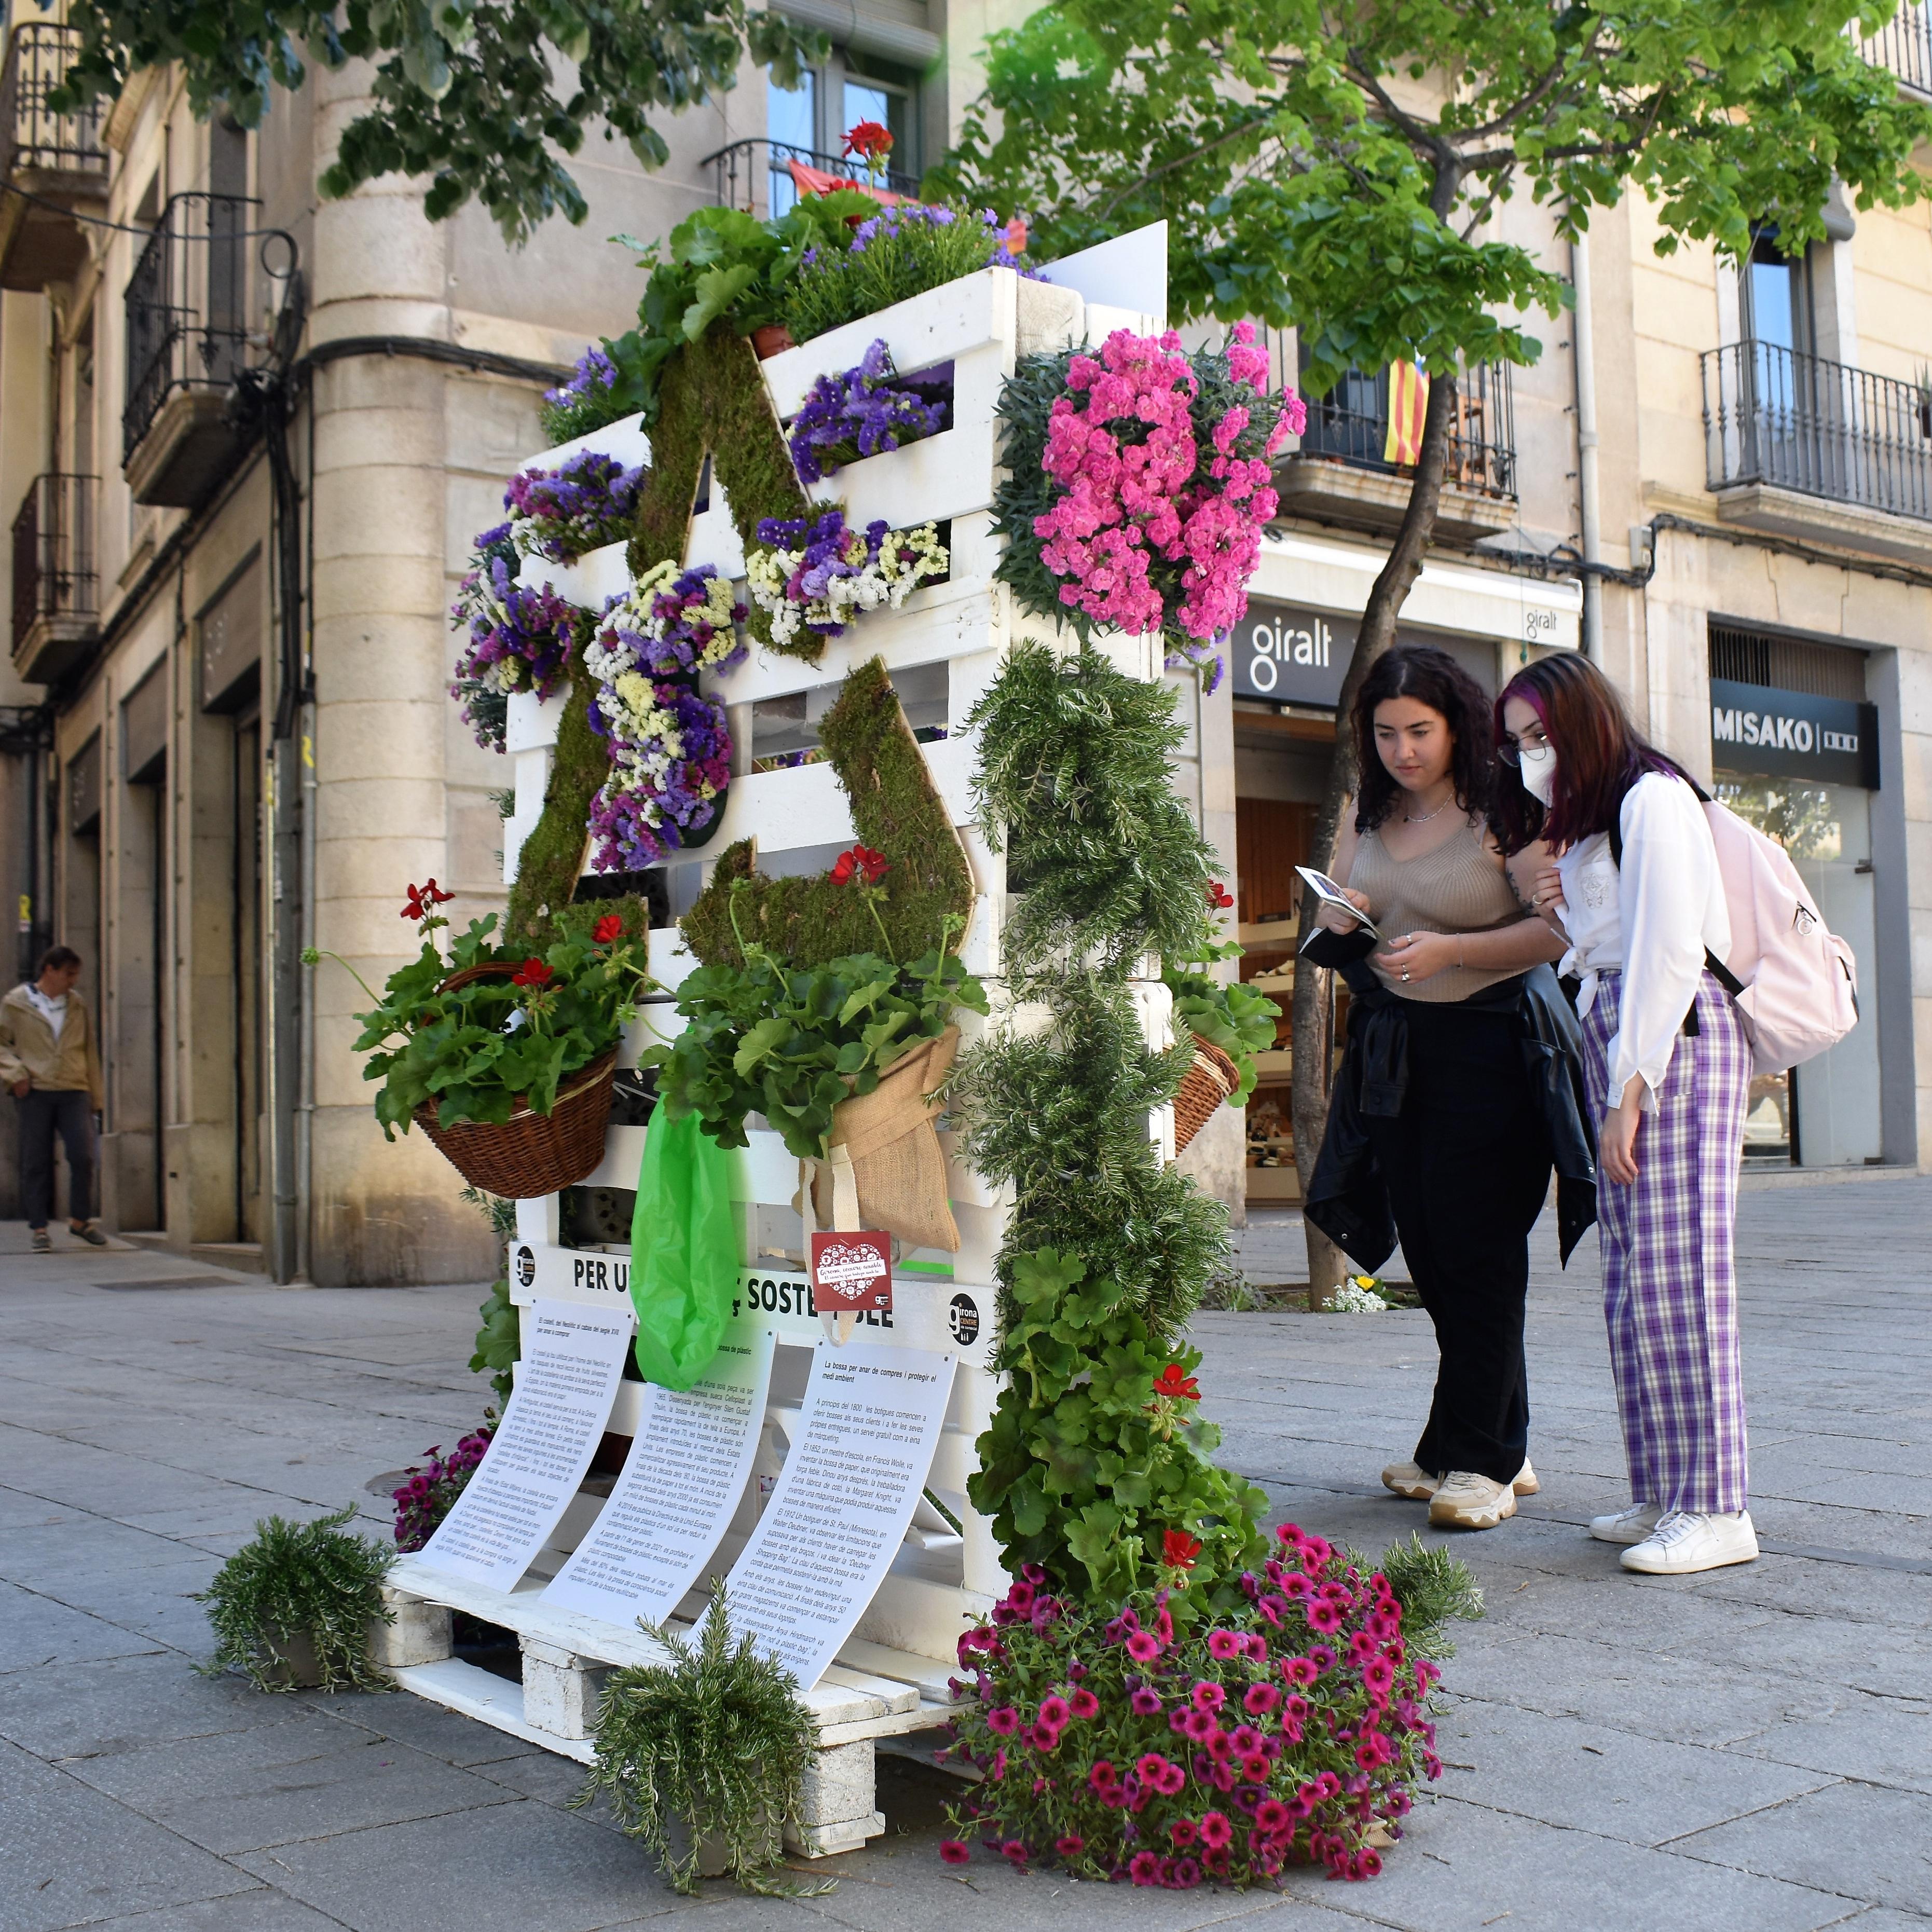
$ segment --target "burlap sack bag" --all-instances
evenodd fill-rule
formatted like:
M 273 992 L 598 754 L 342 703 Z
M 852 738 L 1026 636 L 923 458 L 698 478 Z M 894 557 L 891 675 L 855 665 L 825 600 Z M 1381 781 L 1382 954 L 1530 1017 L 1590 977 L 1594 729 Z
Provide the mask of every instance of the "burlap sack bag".
M 962 1242 L 948 1199 L 947 1166 L 933 1124 L 942 1103 L 928 1097 L 944 1082 L 957 1054 L 958 1028 L 949 1026 L 940 1036 L 918 1043 L 885 1070 L 874 1091 L 842 1102 L 834 1110 L 829 1140 L 833 1160 L 816 1164 L 812 1202 L 819 1227 L 837 1226 L 832 1165 L 842 1155 L 850 1161 L 856 1185 L 860 1227 L 892 1232 L 907 1246 L 958 1251 Z

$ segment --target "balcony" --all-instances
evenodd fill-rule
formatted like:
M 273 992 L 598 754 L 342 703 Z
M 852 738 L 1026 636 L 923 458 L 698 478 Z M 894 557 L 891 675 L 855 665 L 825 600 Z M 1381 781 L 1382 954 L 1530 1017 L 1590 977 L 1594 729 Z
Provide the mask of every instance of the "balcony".
M 199 192 L 173 196 L 136 263 L 125 294 L 126 378 L 124 414 L 124 470 L 136 502 L 192 508 L 201 502 L 225 476 L 247 437 L 228 418 L 227 393 L 248 362 L 251 201 Z
M 1720 517 L 1752 527 L 1922 561 L 1932 551 L 1932 395 L 1912 385 L 1762 341 L 1742 340 L 1702 356 L 1708 487 L 1717 498 Z
M 1861 45 L 1863 58 L 1872 65 L 1889 69 L 1906 90 L 1918 97 L 1932 98 L 1932 10 L 1923 0 L 1904 0 L 1892 20 Z
M 63 26 L 34 22 L 16 27 L 10 36 L 0 87 L 0 170 L 7 182 L 24 192 L 0 195 L 0 288 L 34 292 L 73 276 L 88 258 L 86 243 L 75 212 L 104 213 L 108 175 L 107 156 L 100 140 L 102 108 L 98 101 L 75 115 L 55 115 L 46 106 L 46 95 L 62 80 L 80 42 L 78 30 Z
M 783 215 L 794 205 L 802 189 L 793 166 L 858 188 L 868 184 L 866 170 L 854 160 L 761 137 L 740 141 L 710 155 L 700 165 L 713 170 L 714 205 L 735 208 L 765 219 Z M 914 197 L 918 188 L 917 178 L 886 169 L 869 177 L 873 183 L 896 196 Z
M 1393 464 L 1384 457 L 1388 428 L 1388 371 L 1349 371 L 1325 396 L 1308 403 L 1308 421 L 1298 450 L 1280 463 L 1276 478 L 1282 514 L 1382 530 L 1400 524 L 1415 476 L 1413 466 Z M 1517 488 L 1512 382 L 1508 364 L 1485 364 L 1464 372 L 1460 378 L 1436 528 L 1442 538 L 1468 542 L 1508 530 L 1516 520 Z
M 94 477 L 50 473 L 37 477 L 27 491 L 13 524 L 12 572 L 13 600 L 12 654 L 16 669 L 24 681 L 44 684 L 58 679 L 79 661 L 96 633 L 98 605 L 94 546 L 97 480 Z

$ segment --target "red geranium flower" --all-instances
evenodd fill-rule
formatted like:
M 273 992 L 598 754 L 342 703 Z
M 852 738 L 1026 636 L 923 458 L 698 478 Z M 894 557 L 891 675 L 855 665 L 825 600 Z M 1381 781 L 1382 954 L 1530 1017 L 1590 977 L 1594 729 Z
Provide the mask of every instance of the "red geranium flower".
M 512 984 L 519 987 L 539 988 L 547 985 L 554 977 L 553 970 L 541 958 L 533 956 L 526 958 L 513 977 Z
M 1168 1568 L 1186 1569 L 1191 1568 L 1204 1546 L 1200 1541 L 1189 1536 L 1183 1532 L 1170 1529 L 1163 1533 L 1162 1562 Z
M 609 914 L 598 919 L 593 928 L 593 940 L 601 944 L 610 943 L 620 937 L 624 928 L 621 914 Z
M 399 916 L 420 921 L 431 916 L 436 904 L 450 901 L 454 895 L 440 890 L 433 876 L 420 886 L 412 884 L 406 887 L 406 903 Z
M 1185 1372 L 1178 1362 L 1168 1364 L 1153 1384 L 1156 1395 L 1176 1400 L 1199 1400 L 1199 1392 L 1196 1378 Z
M 1207 899 L 1210 907 L 1217 910 L 1231 908 L 1235 902 L 1232 896 L 1227 892 L 1222 881 L 1210 880 L 1206 888 Z
M 886 127 L 874 121 L 860 120 L 845 134 L 842 154 L 846 156 L 856 154 L 869 164 L 880 160 L 892 152 L 895 139 Z
M 876 885 L 890 866 L 883 854 L 857 843 L 852 848 L 840 854 L 833 867 L 831 875 L 833 884 L 844 885 L 850 883 L 855 877 L 862 878 L 866 885 Z

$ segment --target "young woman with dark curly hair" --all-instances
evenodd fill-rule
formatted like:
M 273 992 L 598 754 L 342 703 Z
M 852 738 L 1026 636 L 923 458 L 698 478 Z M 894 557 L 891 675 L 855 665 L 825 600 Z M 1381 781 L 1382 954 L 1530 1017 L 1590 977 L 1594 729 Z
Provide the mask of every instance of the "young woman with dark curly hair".
M 1333 867 L 1349 899 L 1382 934 L 1378 950 L 1339 908 L 1327 908 L 1305 956 L 1342 969 L 1353 993 L 1346 1056 L 1304 1211 L 1360 1264 L 1377 1267 L 1398 1234 L 1441 1352 L 1432 1404 L 1412 1460 L 1385 1468 L 1382 1481 L 1395 1494 L 1430 1502 L 1432 1523 L 1471 1528 L 1494 1528 L 1539 1486 L 1527 1456 L 1528 1412 L 1523 1341 L 1529 1232 L 1546 1202 L 1553 1162 L 1564 1178 L 1564 1253 L 1588 1223 L 1593 1181 L 1576 1026 L 1550 968 L 1562 944 L 1528 908 L 1528 884 L 1548 856 L 1527 846 L 1508 860 L 1487 824 L 1493 769 L 1491 706 L 1478 686 L 1446 652 L 1420 645 L 1392 650 L 1371 668 L 1352 713 L 1361 788 Z

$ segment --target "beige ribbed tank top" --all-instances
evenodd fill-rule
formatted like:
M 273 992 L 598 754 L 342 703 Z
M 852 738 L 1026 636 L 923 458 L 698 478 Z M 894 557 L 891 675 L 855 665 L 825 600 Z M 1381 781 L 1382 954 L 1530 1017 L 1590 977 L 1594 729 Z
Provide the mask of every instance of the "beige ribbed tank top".
M 1403 862 L 1391 858 L 1374 829 L 1364 833 L 1358 842 L 1347 884 L 1368 897 L 1373 920 L 1388 942 L 1412 931 L 1459 934 L 1484 932 L 1516 922 L 1524 914 L 1503 872 L 1483 848 L 1481 828 L 1472 824 L 1433 850 Z M 1425 980 L 1405 984 L 1382 968 L 1380 947 L 1369 961 L 1382 984 L 1400 997 L 1432 1004 L 1458 1002 L 1523 970 L 1451 968 Z

